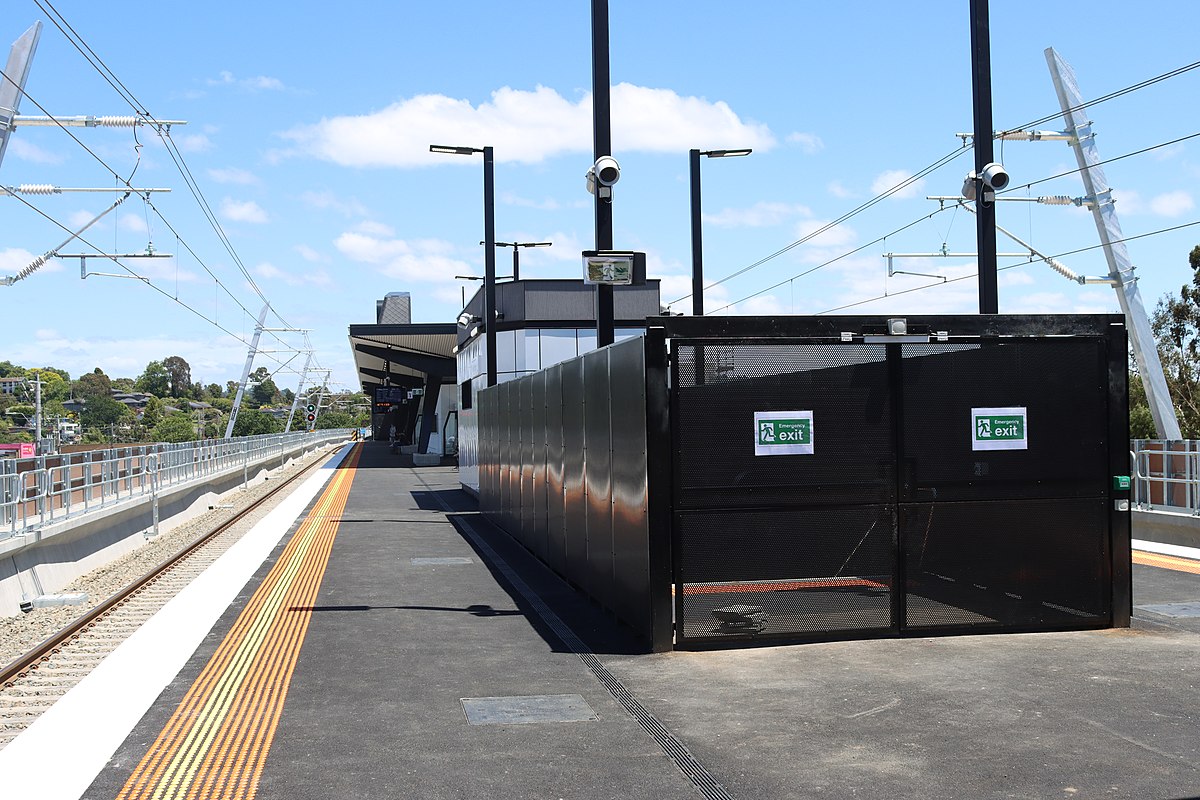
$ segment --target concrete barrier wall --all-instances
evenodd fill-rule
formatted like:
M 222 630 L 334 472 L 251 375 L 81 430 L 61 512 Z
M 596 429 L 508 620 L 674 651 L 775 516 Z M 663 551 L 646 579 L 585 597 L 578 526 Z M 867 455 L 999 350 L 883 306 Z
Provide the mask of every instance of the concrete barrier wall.
M 20 613 L 20 602 L 45 594 L 58 592 L 77 578 L 141 546 L 153 524 L 153 499 L 146 495 L 99 509 L 88 514 L 60 521 L 41 529 L 0 541 L 0 615 L 11 616 Z M 202 512 L 221 494 L 240 487 L 243 481 L 243 467 L 239 464 L 221 473 L 204 476 L 192 482 L 167 488 L 159 493 L 160 528 L 177 525 Z M 280 455 L 275 453 L 250 464 L 249 483 L 261 482 L 267 473 L 280 466 Z M 301 442 L 285 453 L 286 460 L 291 461 L 322 445 L 311 442 Z

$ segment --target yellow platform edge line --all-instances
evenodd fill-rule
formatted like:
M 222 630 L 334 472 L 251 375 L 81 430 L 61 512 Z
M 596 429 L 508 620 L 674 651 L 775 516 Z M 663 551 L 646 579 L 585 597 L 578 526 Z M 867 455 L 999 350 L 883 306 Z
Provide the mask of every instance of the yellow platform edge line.
M 288 666 L 283 680 L 289 681 L 312 612 L 288 615 L 285 610 L 300 605 L 311 605 L 319 588 L 356 469 L 362 444 L 356 446 L 287 544 L 282 555 L 252 597 L 212 658 L 118 795 L 119 800 L 166 800 L 197 796 L 194 782 L 200 761 L 208 761 L 213 754 L 208 751 L 219 729 L 226 728 L 228 710 L 238 704 L 238 696 L 253 666 L 272 672 L 275 659 L 255 664 L 265 645 L 275 641 L 291 642 L 291 655 L 282 656 Z M 276 696 L 279 707 L 273 717 L 277 720 L 286 692 L 285 684 L 282 691 L 268 693 Z M 264 758 L 271 741 L 257 737 Z M 234 782 L 243 788 L 256 789 L 257 774 L 252 788 L 245 786 L 245 776 Z M 227 775 L 217 785 L 227 784 Z M 215 788 L 207 780 L 205 789 Z

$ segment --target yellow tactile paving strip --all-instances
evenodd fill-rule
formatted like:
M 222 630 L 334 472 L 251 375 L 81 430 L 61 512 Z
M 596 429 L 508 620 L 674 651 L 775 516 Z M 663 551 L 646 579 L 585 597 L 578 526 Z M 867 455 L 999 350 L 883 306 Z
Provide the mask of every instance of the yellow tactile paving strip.
M 119 800 L 205 800 L 209 798 L 253 799 L 268 754 L 319 588 L 361 453 L 359 445 L 335 475 L 235 622 L 231 630 L 117 796 Z
M 1132 556 L 1132 563 L 1163 568 L 1200 575 L 1200 561 L 1173 556 L 1134 550 Z

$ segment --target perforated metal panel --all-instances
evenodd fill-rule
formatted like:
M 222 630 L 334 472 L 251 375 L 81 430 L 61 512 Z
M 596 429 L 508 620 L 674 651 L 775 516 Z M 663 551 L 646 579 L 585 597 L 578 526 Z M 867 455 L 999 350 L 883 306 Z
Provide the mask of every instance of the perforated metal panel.
M 675 453 L 674 520 L 677 638 L 680 643 L 776 637 L 816 638 L 853 631 L 897 634 L 958 628 L 1023 630 L 1096 626 L 1112 620 L 1109 490 L 1109 365 L 1103 337 L 1036 337 L 914 344 L 862 344 L 831 341 L 675 340 L 672 370 L 672 439 Z M 776 453 L 755 445 L 755 411 L 811 415 L 811 452 Z M 974 411 L 1020 408 L 1026 439 L 1012 449 L 985 449 L 974 436 Z
M 776 510 L 704 510 L 677 514 L 676 529 L 682 546 L 678 561 L 677 603 L 680 634 L 685 638 L 801 635 L 856 630 L 888 629 L 892 624 L 891 588 L 894 568 L 894 515 L 891 505 Z M 745 621 L 737 620 L 739 606 Z
M 673 423 L 677 445 L 677 508 L 763 507 L 797 504 L 879 503 L 893 500 L 895 493 L 895 461 L 886 351 L 883 346 L 826 344 L 702 344 L 682 340 L 675 343 Z M 808 411 L 813 414 L 813 454 L 755 456 L 755 412 Z M 702 374 L 697 381 L 697 367 L 702 365 Z

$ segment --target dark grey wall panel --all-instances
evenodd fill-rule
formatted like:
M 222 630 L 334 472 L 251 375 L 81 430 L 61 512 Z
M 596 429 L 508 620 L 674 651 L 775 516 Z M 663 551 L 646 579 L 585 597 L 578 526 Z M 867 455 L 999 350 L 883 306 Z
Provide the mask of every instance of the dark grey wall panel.
M 513 507 L 512 490 L 512 465 L 513 461 L 511 447 L 512 435 L 516 422 L 511 403 L 512 385 L 510 381 L 497 385 L 499 399 L 498 403 L 499 423 L 499 452 L 498 456 L 500 489 L 500 515 L 501 523 L 507 530 L 512 530 L 512 511 Z
M 583 356 L 584 388 L 584 439 L 587 551 L 587 566 L 584 586 L 604 605 L 612 609 L 614 603 L 613 586 L 612 481 L 611 423 L 610 414 L 610 384 L 608 366 L 608 349 L 591 351 Z
M 534 460 L 533 431 L 534 421 L 532 376 L 527 376 L 516 381 L 519 413 L 519 433 L 520 439 L 518 473 L 519 477 L 518 510 L 521 540 L 526 547 L 537 553 L 533 536 L 534 526 L 533 469 Z
M 546 433 L 546 372 L 542 371 L 525 378 L 532 383 L 532 423 L 533 427 L 531 443 L 532 473 L 532 507 L 531 550 L 544 561 L 548 561 L 547 540 L 547 471 L 546 460 L 547 456 Z
M 611 477 L 613 552 L 613 609 L 623 618 L 630 620 L 647 616 L 646 611 L 650 606 L 650 592 L 647 455 L 646 384 L 645 352 L 642 339 L 623 342 L 608 349 L 611 405 Z
M 583 360 L 578 358 L 562 364 L 563 481 L 564 489 L 565 577 L 578 584 L 583 584 L 587 555 L 586 543 L 587 527 L 585 489 Z
M 547 488 L 546 493 L 547 519 L 547 563 L 560 574 L 566 574 L 566 537 L 564 513 L 564 495 L 563 394 L 562 389 L 563 369 L 561 364 L 550 367 L 545 371 L 546 383 L 546 452 Z

